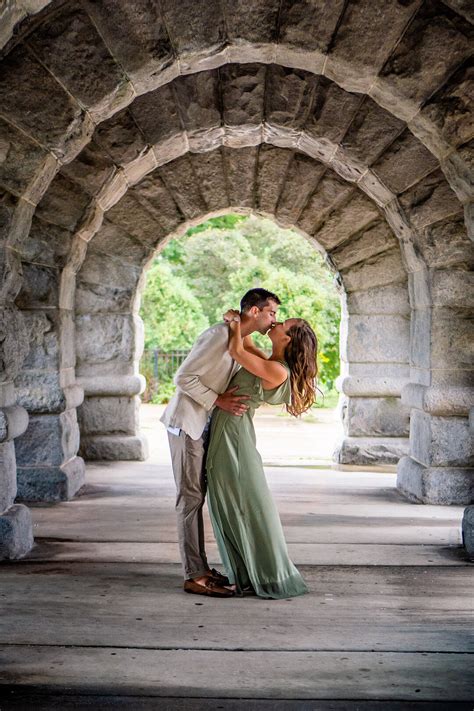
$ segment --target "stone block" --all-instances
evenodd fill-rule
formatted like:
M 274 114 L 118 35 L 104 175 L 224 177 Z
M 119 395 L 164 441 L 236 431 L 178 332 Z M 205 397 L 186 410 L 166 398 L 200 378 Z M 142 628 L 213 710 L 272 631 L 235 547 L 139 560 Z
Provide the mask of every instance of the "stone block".
M 131 312 L 134 298 L 135 298 L 135 289 L 131 287 L 127 288 L 114 287 L 91 283 L 79 280 L 76 286 L 76 297 L 75 301 L 77 314 L 111 313 L 112 312 Z
M 157 217 L 156 210 L 147 210 L 146 203 L 140 202 L 139 198 L 142 187 L 141 185 L 131 189 L 107 212 L 107 219 L 135 238 L 140 242 L 148 246 L 157 244 L 166 234 L 164 229 Z
M 341 269 L 340 273 L 346 292 L 360 291 L 365 290 L 373 290 L 377 287 L 385 286 L 391 284 L 405 282 L 407 277 L 407 273 L 402 261 L 399 249 L 398 249 L 379 254 L 367 259 L 363 262 L 352 266 L 346 269 Z
M 398 43 L 380 73 L 384 83 L 397 95 L 409 98 L 414 105 L 419 105 L 437 90 L 469 54 L 471 28 L 468 22 L 437 0 L 432 0 L 423 4 Z
M 48 188 L 44 196 L 37 207 L 37 216 L 41 219 L 69 230 L 73 231 L 78 224 L 85 212 L 86 208 L 90 201 L 90 196 L 82 190 L 80 186 L 73 182 L 62 173 L 58 173 Z
M 16 504 L 0 515 L 0 559 L 5 560 L 13 560 L 21 558 L 29 552 L 33 546 L 33 529 L 32 525 L 31 514 L 28 508 L 20 504 Z
M 474 322 L 468 310 L 452 308 L 434 307 L 432 311 L 431 322 L 431 364 L 433 368 L 463 368 L 468 369 L 472 368 L 472 350 Z
M 85 466 L 82 457 L 75 456 L 60 467 L 39 466 L 35 467 L 18 467 L 17 477 L 18 481 L 18 492 L 17 499 L 23 501 L 48 502 L 65 501 L 70 500 L 85 483 Z
M 338 391 L 349 397 L 356 398 L 362 398 L 366 397 L 377 398 L 384 397 L 399 398 L 407 382 L 407 378 L 388 377 L 373 377 L 349 375 L 345 374 L 336 379 L 336 386 Z
M 183 0 L 178 5 L 172 0 L 163 0 L 161 4 L 164 22 L 169 34 L 173 48 L 179 54 L 206 52 L 206 54 L 212 51 L 216 52 L 223 48 L 226 38 L 225 23 L 221 7 L 218 3 L 205 0 Z
M 468 417 L 470 409 L 474 400 L 474 387 L 438 386 L 425 386 L 415 383 L 409 383 L 403 388 L 402 397 L 403 403 L 409 407 L 413 407 L 431 414 L 441 416 L 455 416 Z
M 327 216 L 339 206 L 346 204 L 350 198 L 355 193 L 354 188 L 350 186 L 342 180 L 332 171 L 327 171 L 317 185 L 316 189 L 312 194 L 304 208 L 297 222 L 297 226 L 309 235 L 313 235 L 317 230 Z
M 417 368 L 423 368 L 430 369 L 431 365 L 431 309 L 414 309 L 411 315 L 411 319 L 410 330 L 411 334 L 410 341 L 410 363 Z
M 101 460 L 116 461 L 120 460 L 137 461 L 144 461 L 148 455 L 148 446 L 145 438 L 141 436 L 113 435 L 99 435 L 97 436 L 85 436 L 81 438 L 80 454 L 87 460 Z
M 188 219 L 200 216 L 205 214 L 207 210 L 206 204 L 200 192 L 198 184 L 190 161 L 186 155 L 168 164 L 161 166 L 158 170 L 160 176 L 172 191 L 173 197 L 184 216 Z
M 146 0 L 134 0 L 133 4 L 125 0 L 103 0 L 99 3 L 92 0 L 86 0 L 86 8 L 97 26 L 107 46 L 135 83 L 147 86 L 150 82 L 150 77 L 161 72 L 165 67 L 171 64 L 174 58 L 171 44 L 159 6 Z
M 134 211 L 137 212 L 137 205 L 143 207 L 152 214 L 160 227 L 164 236 L 171 232 L 183 221 L 183 217 L 166 186 L 155 171 L 151 174 L 147 176 L 135 187 L 130 189 L 129 194 L 135 199 Z M 118 224 L 122 225 L 122 217 L 126 219 L 127 211 L 126 205 L 123 210 L 123 215 L 118 215 Z M 132 234 L 137 237 L 131 229 L 135 229 L 129 218 L 126 223 L 128 231 Z M 154 227 L 154 231 L 150 234 L 150 238 L 157 234 Z M 121 205 L 120 203 L 116 206 L 120 211 Z M 132 219 L 135 215 L 136 214 L 132 214 Z
M 404 129 L 404 123 L 393 115 L 376 104 L 370 97 L 366 96 L 343 138 L 342 145 L 344 152 L 348 157 L 360 162 L 364 165 L 370 165 L 397 136 Z
M 191 162 L 193 171 L 196 177 L 200 187 L 200 191 L 205 201 L 208 211 L 219 210 L 229 206 L 225 175 L 221 149 L 217 149 L 203 154 L 189 154 L 189 158 Z
M 95 397 L 87 396 L 78 412 L 78 417 L 81 435 L 100 435 L 104 434 L 133 435 L 137 432 L 139 419 L 138 414 L 140 399 L 136 397 L 129 398 L 125 397 Z
M 142 243 L 115 224 L 106 220 L 104 220 L 99 230 L 91 242 L 89 247 L 89 251 L 98 252 L 115 257 L 125 262 L 128 261 L 137 264 L 141 264 L 149 254 L 149 248 L 145 247 Z
M 277 218 L 290 224 L 294 224 L 297 220 L 307 202 L 310 195 L 316 188 L 326 169 L 322 164 L 318 165 L 315 161 L 301 153 L 295 153 L 289 166 L 287 176 L 283 184 L 278 203 L 276 213 Z
M 401 364 L 397 363 L 364 363 L 352 362 L 350 363 L 342 362 L 342 366 L 347 368 L 345 375 L 356 378 L 372 379 L 376 380 L 389 378 L 404 382 L 410 378 L 410 368 L 408 363 Z
M 400 460 L 397 470 L 397 488 L 405 497 L 414 502 L 419 503 L 441 505 L 460 505 L 472 503 L 474 495 L 474 471 L 469 469 L 436 467 L 432 468 L 425 467 L 407 456 Z
M 274 64 L 268 66 L 267 70 L 265 88 L 265 119 L 267 123 L 276 126 L 287 126 L 294 130 L 301 129 L 306 121 L 313 99 L 314 92 L 317 85 L 317 78 L 309 73 Z
M 408 361 L 409 351 L 410 321 L 406 317 L 397 315 L 354 315 L 349 318 L 347 344 L 341 350 L 341 357 L 346 361 L 369 362 L 388 362 L 403 363 Z
M 2 76 L 0 82 L 0 102 L 3 116 L 48 148 L 54 148 L 61 152 L 67 139 L 77 132 L 82 108 L 62 88 L 49 72 L 27 52 L 24 46 L 19 44 L 2 60 Z
M 331 251 L 331 258 L 339 269 L 346 268 L 354 264 L 362 262 L 371 257 L 394 248 L 398 248 L 398 241 L 390 228 L 386 222 L 380 222 L 372 225 L 362 231 L 347 242 Z
M 117 165 L 124 165 L 137 158 L 145 149 L 145 141 L 134 119 L 130 110 L 126 108 L 118 112 L 110 118 L 100 124 L 97 128 L 94 134 L 94 140 L 100 148 L 105 149 Z
M 146 93 L 136 98 L 130 106 L 130 111 L 149 144 L 155 145 L 180 133 L 182 129 L 180 114 L 173 89 L 168 83 L 154 91 Z M 159 122 L 156 117 L 160 116 Z
M 315 230 L 314 237 L 325 249 L 330 250 L 339 244 L 347 240 L 353 235 L 365 229 L 372 223 L 380 219 L 380 213 L 371 201 L 366 197 L 360 191 L 356 191 L 353 197 L 344 205 L 330 214 L 319 229 Z
M 279 196 L 285 180 L 289 164 L 292 157 L 292 153 L 286 150 L 262 145 L 258 153 L 257 201 L 257 209 L 273 215 L 275 211 Z
M 397 464 L 400 458 L 408 455 L 409 445 L 409 438 L 383 437 L 345 437 L 338 446 L 334 455 L 335 461 L 344 465 L 367 466 L 367 465 L 380 466 Z
M 219 108 L 219 96 L 218 73 L 215 71 L 203 72 L 178 77 L 173 83 L 174 94 L 179 106 L 179 111 L 185 130 L 189 132 L 202 130 L 221 126 L 221 116 Z
M 345 11 L 332 41 L 327 64 L 327 73 L 347 81 L 348 76 L 352 79 L 358 77 L 368 79 L 375 77 L 385 58 L 400 37 L 407 23 L 417 8 L 416 0 L 410 0 L 402 5 L 397 2 L 388 2 L 381 6 L 368 0 L 363 0 L 345 7 Z
M 136 265 L 118 258 L 107 255 L 97 252 L 89 251 L 78 275 L 78 280 L 90 284 L 95 284 L 116 287 L 123 289 L 135 289 L 140 277 L 141 273 L 140 265 Z
M 431 277 L 431 294 L 433 306 L 446 306 L 460 308 L 474 308 L 474 274 L 463 269 L 444 269 L 432 272 Z
M 464 511 L 462 522 L 462 540 L 467 554 L 470 560 L 474 560 L 474 505 L 469 505 Z
M 266 67 L 260 64 L 228 64 L 219 69 L 221 81 L 223 121 L 228 126 L 260 126 L 264 118 L 264 100 Z
M 335 144 L 340 142 L 357 111 L 362 100 L 360 95 L 347 92 L 335 83 L 325 77 L 321 76 L 318 82 L 312 107 L 304 127 L 305 132 L 311 137 L 324 139 Z
M 473 254 L 472 243 L 468 237 L 462 213 L 431 225 L 418 233 L 417 240 L 426 263 L 433 268 L 444 269 L 457 264 L 462 268 L 473 266 Z
M 472 63 L 468 61 L 457 70 L 447 83 L 442 86 L 426 103 L 423 107 L 421 114 L 437 127 L 445 141 L 454 146 L 459 146 L 472 138 L 472 104 L 474 69 Z
M 60 268 L 64 266 L 70 249 L 73 235 L 70 231 L 53 224 L 41 220 L 35 215 L 33 218 L 30 231 L 27 238 L 21 246 L 21 253 L 22 259 L 26 262 L 34 262 L 41 265 Z
M 377 286 L 363 291 L 354 291 L 347 293 L 346 298 L 347 310 L 349 314 L 396 314 L 409 316 L 411 312 L 408 295 L 408 291 L 406 283 Z M 351 277 L 351 271 L 347 276 Z
M 115 172 L 116 168 L 110 156 L 92 139 L 82 150 L 76 158 L 71 162 L 62 166 L 61 173 L 68 178 L 81 187 L 84 192 L 90 195 L 96 195 L 104 185 L 112 176 Z
M 76 6 L 63 6 L 54 17 L 54 22 L 44 23 L 30 36 L 29 41 L 39 59 L 84 106 L 94 107 L 123 93 L 127 83 L 119 65 L 115 61 L 89 17 L 84 11 Z
M 334 0 L 330 3 L 321 3 L 308 0 L 284 0 L 280 5 L 279 30 L 279 41 L 290 47 L 307 50 L 318 50 L 325 54 L 328 47 L 344 6 L 343 0 Z
M 86 377 L 78 379 L 79 386 L 83 389 L 86 396 L 91 397 L 109 397 L 116 396 L 130 398 L 135 395 L 138 395 L 145 391 L 146 381 L 143 375 L 137 374 L 126 376 L 110 376 Z
M 16 482 L 16 463 L 14 442 L 12 440 L 0 442 L 0 512 L 4 511 L 10 507 L 13 503 L 15 498 L 17 489 Z
M 16 457 L 18 466 L 24 467 L 41 466 L 58 466 L 76 455 L 79 445 L 79 431 L 75 409 L 70 409 L 58 415 L 34 415 L 30 417 L 27 431 L 15 440 Z
M 420 229 L 428 225 L 439 221 L 451 215 L 459 213 L 461 207 L 455 194 L 446 180 L 441 170 L 436 170 L 400 195 L 399 199 L 402 207 L 409 218 L 411 223 L 415 228 Z
M 279 8 L 273 0 L 261 0 L 257 3 L 248 3 L 243 0 L 224 0 L 223 7 L 227 32 L 230 39 L 252 43 L 266 43 L 275 41 L 277 34 L 277 23 Z
M 60 373 L 56 371 L 28 370 L 20 373 L 15 380 L 15 385 L 19 404 L 27 410 L 29 414 L 52 413 L 59 413 L 65 410 L 66 404 L 66 398 L 60 383 Z
M 29 351 L 23 363 L 23 369 L 24 371 L 37 369 L 46 370 L 53 370 L 59 368 L 59 319 L 57 310 L 50 310 L 48 311 L 27 311 L 23 312 L 24 322 L 28 336 Z
M 36 264 L 23 263 L 23 280 L 22 287 L 15 301 L 16 305 L 22 309 L 57 306 L 59 301 L 59 286 L 60 274 L 57 269 L 45 266 L 41 266 Z
M 405 437 L 409 435 L 409 409 L 402 405 L 400 397 L 353 397 L 347 398 L 342 410 L 342 414 L 345 434 L 350 437 L 378 436 L 387 437 Z
M 93 315 L 81 315 L 76 317 L 76 352 L 79 365 L 85 362 L 96 364 L 121 361 L 128 363 L 134 360 L 137 348 L 140 344 L 140 337 L 137 331 L 137 319 L 131 315 L 123 314 L 95 314 Z
M 0 183 L 13 193 L 19 196 L 25 192 L 29 184 L 35 177 L 37 173 L 41 169 L 47 154 L 42 148 L 26 137 L 24 133 L 18 131 L 15 127 L 0 119 Z
M 407 128 L 383 153 L 372 166 L 372 170 L 382 181 L 386 186 L 396 194 L 403 192 L 409 187 L 415 184 L 422 178 L 436 169 L 438 164 L 435 157 Z
M 411 412 L 410 441 L 410 453 L 415 460 L 427 467 L 472 467 L 474 463 L 474 447 L 467 418 L 457 417 L 437 417 L 415 409 Z
M 255 147 L 243 148 L 237 152 L 226 148 L 223 150 L 223 154 L 225 163 L 229 195 L 229 205 L 244 208 L 254 208 L 255 200 L 255 170 L 257 155 L 257 151 Z

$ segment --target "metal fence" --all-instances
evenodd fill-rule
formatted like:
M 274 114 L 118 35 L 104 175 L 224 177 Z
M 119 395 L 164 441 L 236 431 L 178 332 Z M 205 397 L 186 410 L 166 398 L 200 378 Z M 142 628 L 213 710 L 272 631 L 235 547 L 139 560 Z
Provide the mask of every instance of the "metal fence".
M 147 381 L 147 386 L 142 398 L 145 402 L 151 400 L 155 394 L 159 391 L 160 387 L 167 386 L 171 383 L 177 370 L 188 354 L 190 350 L 174 350 L 166 352 L 156 349 L 145 349 L 142 356 L 140 364 L 140 371 L 145 377 Z

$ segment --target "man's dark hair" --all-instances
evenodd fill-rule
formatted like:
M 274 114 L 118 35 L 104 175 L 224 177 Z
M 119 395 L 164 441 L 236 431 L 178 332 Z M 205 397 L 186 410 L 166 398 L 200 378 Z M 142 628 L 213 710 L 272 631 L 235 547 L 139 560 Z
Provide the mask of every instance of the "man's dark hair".
M 262 288 L 255 288 L 248 291 L 242 298 L 240 304 L 241 312 L 246 312 L 254 306 L 257 306 L 260 311 L 267 305 L 270 299 L 280 306 L 281 302 L 279 297 L 275 294 Z

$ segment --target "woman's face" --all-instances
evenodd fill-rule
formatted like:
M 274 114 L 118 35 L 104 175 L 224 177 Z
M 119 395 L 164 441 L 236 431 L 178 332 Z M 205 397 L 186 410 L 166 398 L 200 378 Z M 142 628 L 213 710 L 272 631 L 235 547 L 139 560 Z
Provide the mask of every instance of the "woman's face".
M 299 321 L 295 318 L 291 318 L 281 322 L 277 322 L 274 327 L 270 330 L 268 334 L 272 342 L 272 344 L 277 345 L 284 344 L 288 343 L 290 339 L 287 332 L 294 325 Z

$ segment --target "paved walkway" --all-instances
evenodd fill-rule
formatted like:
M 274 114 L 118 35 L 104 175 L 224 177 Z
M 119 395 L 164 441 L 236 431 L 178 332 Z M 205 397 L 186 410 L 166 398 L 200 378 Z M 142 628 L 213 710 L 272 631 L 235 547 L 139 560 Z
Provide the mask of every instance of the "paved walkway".
M 1 566 L 0 675 L 0 710 L 14 709 L 231 709 L 313 710 L 370 709 L 473 709 L 472 641 L 468 638 L 473 609 L 472 566 L 466 562 L 460 544 L 461 507 L 416 506 L 405 501 L 396 493 L 394 472 L 341 472 L 330 469 L 329 459 L 337 429 L 333 413 L 318 410 L 314 421 L 295 422 L 265 410 L 258 418 L 258 437 L 270 484 L 278 504 L 291 554 L 309 583 L 310 595 L 289 600 L 269 601 L 253 598 L 219 600 L 182 594 L 173 508 L 173 485 L 164 430 L 157 423 L 157 407 L 143 407 L 144 424 L 152 444 L 150 460 L 143 463 L 90 463 L 87 486 L 73 502 L 33 507 L 37 545 L 26 560 Z M 208 523 L 208 551 L 214 564 L 219 562 Z

